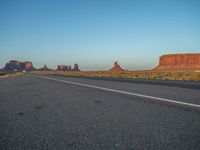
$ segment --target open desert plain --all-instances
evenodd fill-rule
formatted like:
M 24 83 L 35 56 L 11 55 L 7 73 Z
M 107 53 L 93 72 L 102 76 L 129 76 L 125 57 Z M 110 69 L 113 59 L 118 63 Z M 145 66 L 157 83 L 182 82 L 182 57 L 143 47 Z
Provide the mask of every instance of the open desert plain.
M 200 8 L 200 1 L 196 0 L 141 0 L 33 0 L 0 0 L 0 137 L 0 150 L 200 150 Z

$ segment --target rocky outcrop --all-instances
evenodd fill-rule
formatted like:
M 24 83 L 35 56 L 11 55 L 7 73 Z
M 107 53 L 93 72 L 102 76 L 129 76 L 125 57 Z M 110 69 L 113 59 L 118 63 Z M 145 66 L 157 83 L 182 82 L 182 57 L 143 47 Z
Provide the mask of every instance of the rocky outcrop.
M 46 66 L 48 65 L 45 65 L 41 68 L 37 70 L 42 71 L 51 71 L 53 69 L 50 69 Z
M 24 69 L 24 70 L 29 71 L 33 70 L 34 69 L 33 66 L 32 62 L 28 61 L 27 62 L 23 62 L 22 65 Z
M 58 65 L 57 68 L 58 71 L 70 71 L 68 70 L 72 68 L 66 65 Z
M 114 65 L 109 71 L 116 72 L 120 72 L 125 70 L 123 69 L 122 69 L 120 65 L 119 65 L 117 61 L 113 63 L 115 64 Z
M 70 66 L 66 65 L 58 65 L 57 68 L 58 71 L 80 71 L 79 65 L 78 64 L 74 64 L 74 68 L 73 68 L 69 65 Z
M 4 69 L 10 71 L 24 71 L 22 70 L 29 71 L 34 70 L 34 68 L 32 62 L 28 61 L 24 62 L 21 62 L 16 60 L 12 60 L 7 63 L 6 64 Z
M 22 68 L 20 65 L 21 65 L 21 62 L 14 60 L 9 61 L 7 64 L 6 62 L 5 69 L 6 70 L 10 70 L 11 71 L 18 70 Z
M 159 65 L 153 69 L 156 70 L 193 70 L 200 69 L 200 54 L 167 54 L 169 55 L 164 55 L 160 57 Z
M 79 66 L 78 64 L 74 64 L 73 72 L 74 71 L 80 71 Z

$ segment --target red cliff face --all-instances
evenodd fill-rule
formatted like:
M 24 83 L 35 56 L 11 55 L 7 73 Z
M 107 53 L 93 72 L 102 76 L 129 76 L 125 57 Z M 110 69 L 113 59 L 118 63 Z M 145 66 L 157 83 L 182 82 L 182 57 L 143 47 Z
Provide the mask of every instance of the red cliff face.
M 16 71 L 24 71 L 22 70 L 30 71 L 34 69 L 33 66 L 32 62 L 26 61 L 28 62 L 22 62 L 14 60 L 9 61 L 11 62 L 6 63 L 5 68 L 5 70 Z
M 113 64 L 115 65 L 110 69 L 110 71 L 115 72 L 120 72 L 125 70 L 121 68 L 117 61 Z
M 160 61 L 158 66 L 154 69 L 157 70 L 191 70 L 200 69 L 200 54 L 171 54 L 167 55 L 164 55 L 160 57 Z
M 22 63 L 24 67 L 24 70 L 31 71 L 29 70 L 33 70 L 33 66 L 32 62 L 24 62 Z

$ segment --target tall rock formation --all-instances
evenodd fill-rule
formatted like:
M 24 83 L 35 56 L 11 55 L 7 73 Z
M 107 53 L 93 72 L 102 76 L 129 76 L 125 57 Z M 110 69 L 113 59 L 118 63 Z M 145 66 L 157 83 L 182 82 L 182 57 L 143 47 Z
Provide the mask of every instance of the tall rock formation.
M 123 69 L 122 69 L 120 65 L 119 65 L 117 61 L 113 63 L 115 64 L 114 65 L 109 71 L 116 72 L 120 72 L 125 70 Z
M 153 69 L 156 70 L 193 70 L 200 69 L 200 53 L 198 54 L 172 54 L 164 55 L 160 57 L 159 65 Z
M 21 63 L 21 62 L 14 60 L 9 61 L 7 64 L 6 62 L 5 69 L 6 70 L 12 71 L 16 70 L 20 70 L 22 68 Z
M 65 65 L 58 65 L 57 68 L 58 71 L 69 71 L 69 66 Z
M 74 64 L 74 66 L 73 70 L 76 71 L 80 71 L 79 66 L 78 64 Z
M 67 66 L 68 65 L 58 65 L 57 68 L 58 71 L 80 71 L 79 65 L 78 64 L 74 64 L 74 68 L 71 67 L 71 65 Z
M 6 70 L 13 71 L 23 71 L 24 70 L 29 71 L 34 70 L 32 62 L 28 61 L 24 62 L 21 62 L 16 60 L 12 60 L 7 63 L 6 64 L 4 69 Z
M 29 71 L 33 70 L 33 66 L 32 62 L 28 61 L 24 62 L 23 61 L 22 65 L 24 69 L 24 70 Z

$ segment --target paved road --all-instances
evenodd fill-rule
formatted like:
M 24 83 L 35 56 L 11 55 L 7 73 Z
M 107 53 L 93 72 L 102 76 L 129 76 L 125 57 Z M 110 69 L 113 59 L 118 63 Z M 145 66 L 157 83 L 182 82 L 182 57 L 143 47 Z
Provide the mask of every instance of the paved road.
M 59 82 L 60 80 L 73 82 L 123 91 L 167 99 L 199 105 L 200 105 L 200 91 L 197 87 L 199 83 L 188 83 L 190 88 L 174 85 L 167 86 L 167 82 L 163 85 L 133 82 L 121 82 L 67 77 L 47 76 L 42 76 L 58 79 L 58 81 L 40 78 L 41 76 L 26 75 L 27 76 L 0 79 L 0 150 L 14 149 L 18 150 L 25 149 L 57 149 L 78 150 L 87 149 L 108 150 L 112 149 L 121 150 L 153 150 L 157 149 L 166 150 L 172 149 L 189 150 L 196 150 L 200 149 L 200 110 L 189 106 L 185 106 L 156 101 L 152 99 L 138 96 L 124 94 L 88 87 Z M 197 84 L 194 89 L 192 84 Z

